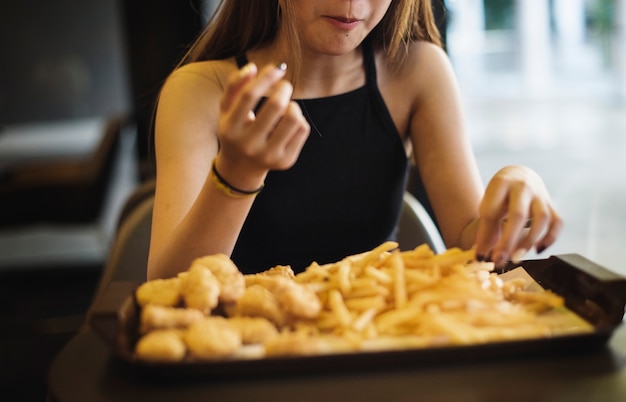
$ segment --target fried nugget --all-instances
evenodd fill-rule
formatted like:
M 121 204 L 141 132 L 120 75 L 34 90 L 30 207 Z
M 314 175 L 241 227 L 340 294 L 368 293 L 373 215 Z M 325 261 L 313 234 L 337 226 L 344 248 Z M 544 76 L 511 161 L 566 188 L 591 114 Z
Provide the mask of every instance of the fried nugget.
M 241 334 L 243 344 L 260 344 L 278 335 L 278 331 L 275 325 L 267 319 L 262 317 L 245 317 L 242 316 L 238 317 L 233 317 L 228 319 L 228 322 L 236 328 Z
M 150 304 L 142 306 L 140 320 L 140 333 L 146 333 L 153 330 L 160 329 L 164 329 L 185 328 L 193 322 L 203 319 L 205 316 L 201 311 L 194 309 L 180 308 Z
M 283 327 L 288 322 L 288 316 L 273 293 L 262 285 L 251 285 L 246 288 L 244 293 L 238 301 L 234 310 L 231 314 L 239 316 L 260 317 L 264 317 L 279 327 Z
M 215 254 L 196 259 L 192 262 L 192 266 L 199 265 L 208 268 L 217 279 L 220 285 L 220 290 L 219 301 L 225 303 L 229 303 L 237 301 L 243 294 L 245 290 L 245 282 L 244 275 L 240 272 L 238 268 L 230 258 L 224 254 Z
M 209 269 L 199 264 L 195 264 L 190 267 L 185 275 L 180 276 L 181 283 L 180 288 L 186 307 L 199 310 L 208 315 L 217 305 L 220 292 L 220 285 L 217 279 Z
M 317 295 L 309 288 L 283 276 L 273 275 L 255 274 L 246 276 L 246 283 L 248 286 L 256 284 L 264 287 L 274 294 L 280 305 L 286 312 L 295 317 L 299 318 L 312 319 L 318 316 L 322 307 L 321 303 Z
M 289 279 L 295 279 L 295 274 L 291 266 L 287 265 L 278 265 L 260 273 L 261 274 L 273 276 L 278 276 L 285 277 Z
M 148 304 L 152 304 L 164 306 L 177 306 L 181 301 L 181 296 L 180 287 L 181 283 L 179 278 L 169 278 L 167 279 L 156 279 L 145 282 L 140 285 L 135 292 L 137 301 L 139 305 L 143 306 Z
M 154 362 L 177 362 L 182 361 L 185 357 L 187 350 L 186 346 L 182 339 L 180 331 L 171 329 L 156 330 L 149 333 L 140 338 L 136 345 L 135 350 L 136 356 L 142 360 Z
M 240 332 L 223 317 L 211 316 L 191 324 L 184 333 L 183 338 L 192 356 L 200 360 L 221 359 L 231 356 L 237 352 L 242 345 L 242 340 Z

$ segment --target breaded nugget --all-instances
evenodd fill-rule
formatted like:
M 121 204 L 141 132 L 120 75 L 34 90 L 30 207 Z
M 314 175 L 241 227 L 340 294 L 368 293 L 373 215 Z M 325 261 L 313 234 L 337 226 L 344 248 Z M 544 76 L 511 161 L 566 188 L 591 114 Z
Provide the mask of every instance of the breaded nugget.
M 229 357 L 236 353 L 242 345 L 241 333 L 223 317 L 211 316 L 195 322 L 188 327 L 183 336 L 191 355 L 196 358 L 202 360 L 219 359 Z
M 181 299 L 180 287 L 181 283 L 179 278 L 170 278 L 166 279 L 155 279 L 143 283 L 136 289 L 136 298 L 139 305 L 143 306 L 148 304 L 152 304 L 164 306 L 175 306 L 180 303 Z
M 185 303 L 186 307 L 199 310 L 208 315 L 217 305 L 220 292 L 220 286 L 217 279 L 207 267 L 197 264 L 191 266 L 185 275 L 180 277 L 181 285 L 180 290 Z
M 246 276 L 246 283 L 248 286 L 256 284 L 264 287 L 274 294 L 280 305 L 286 312 L 295 317 L 299 318 L 312 319 L 318 316 L 322 307 L 321 303 L 317 295 L 309 288 L 283 276 L 258 274 Z
M 217 279 L 220 285 L 220 290 L 219 301 L 225 303 L 235 302 L 242 296 L 245 289 L 245 284 L 244 275 L 240 272 L 238 268 L 230 258 L 223 254 L 215 254 L 196 259 L 192 262 L 192 266 L 196 265 L 200 265 L 209 269 Z
M 279 327 L 283 327 L 288 322 L 288 316 L 273 293 L 263 286 L 259 284 L 248 286 L 242 296 L 238 301 L 233 315 L 241 316 L 258 317 L 264 317 Z
M 280 276 L 285 277 L 289 279 L 295 279 L 295 274 L 291 266 L 287 265 L 278 265 L 260 273 L 261 274 L 273 276 Z
M 140 338 L 135 348 L 135 352 L 137 357 L 142 360 L 156 362 L 177 362 L 182 361 L 185 357 L 187 350 L 186 346 L 182 339 L 180 331 L 171 329 L 164 330 L 156 330 L 149 333 Z
M 243 344 L 260 344 L 278 335 L 278 331 L 275 325 L 267 319 L 262 317 L 233 317 L 228 319 L 228 322 L 236 328 L 241 334 Z
M 140 333 L 145 333 L 157 329 L 164 329 L 185 328 L 193 322 L 203 319 L 206 316 L 200 311 L 195 309 L 179 308 L 149 304 L 142 307 L 140 319 Z

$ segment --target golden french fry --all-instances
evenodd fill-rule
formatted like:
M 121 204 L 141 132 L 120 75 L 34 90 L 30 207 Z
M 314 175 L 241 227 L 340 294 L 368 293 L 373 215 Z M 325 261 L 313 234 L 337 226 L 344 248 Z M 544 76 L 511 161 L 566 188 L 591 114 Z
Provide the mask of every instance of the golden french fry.
M 363 311 L 354 321 L 352 324 L 353 329 L 359 332 L 363 332 L 373 320 L 378 311 L 375 307 Z
M 303 272 L 299 274 L 295 277 L 296 282 L 303 283 L 322 281 L 326 280 L 330 275 L 329 271 L 318 264 L 314 262 Z
M 350 292 L 352 286 L 350 279 L 350 271 L 351 265 L 347 260 L 343 260 L 338 263 L 337 279 L 338 283 L 338 287 L 341 293 L 344 295 Z
M 379 311 L 383 309 L 386 305 L 385 297 L 381 296 L 370 296 L 368 297 L 359 297 L 346 299 L 344 302 L 345 306 L 350 310 L 359 312 L 372 309 Z
M 355 298 L 367 297 L 380 296 L 387 297 L 392 293 L 388 288 L 378 285 L 373 285 L 370 287 L 365 287 L 355 288 L 349 293 L 351 294 L 346 295 L 346 299 Z
M 370 251 L 363 254 L 355 261 L 355 264 L 363 267 L 372 264 L 380 258 L 385 253 L 392 250 L 397 249 L 399 243 L 391 241 L 387 241 L 378 246 Z
M 331 310 L 336 316 L 340 326 L 345 327 L 349 326 L 352 320 L 352 317 L 342 298 L 341 293 L 337 290 L 331 290 L 329 294 L 328 304 Z
M 475 251 L 472 249 L 464 251 L 460 249 L 456 248 L 452 248 L 438 255 L 436 255 L 432 258 L 434 264 L 438 264 L 441 266 L 448 266 L 456 264 L 465 264 L 469 262 L 475 261 Z
M 395 328 L 409 326 L 417 322 L 422 313 L 420 309 L 409 306 L 401 309 L 393 309 L 380 314 L 374 320 L 377 329 L 379 333 L 384 334 L 388 333 Z
M 407 295 L 405 279 L 405 273 L 404 264 L 400 256 L 399 252 L 394 252 L 391 257 L 390 263 L 394 272 L 394 299 L 396 308 L 401 308 L 405 306 L 407 302 Z
M 366 266 L 364 272 L 364 276 L 373 279 L 379 283 L 384 284 L 390 284 L 393 280 L 392 276 L 377 268 L 372 266 Z

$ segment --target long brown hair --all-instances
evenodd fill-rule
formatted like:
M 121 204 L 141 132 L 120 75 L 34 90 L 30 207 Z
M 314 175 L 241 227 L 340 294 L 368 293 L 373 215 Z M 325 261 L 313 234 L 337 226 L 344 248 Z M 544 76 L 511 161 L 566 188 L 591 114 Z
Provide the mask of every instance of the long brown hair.
M 269 43 L 276 37 L 279 30 L 283 30 L 290 47 L 289 52 L 285 52 L 287 62 L 291 71 L 298 71 L 300 67 L 300 49 L 296 23 L 293 17 L 295 4 L 292 0 L 221 0 L 209 21 L 181 62 L 181 65 L 196 61 L 226 58 L 236 56 Z M 370 36 L 375 47 L 384 49 L 391 62 L 401 62 L 406 54 L 409 43 L 418 40 L 428 41 L 441 46 L 441 40 L 433 12 L 431 0 L 392 0 L 387 12 L 380 23 L 372 32 Z

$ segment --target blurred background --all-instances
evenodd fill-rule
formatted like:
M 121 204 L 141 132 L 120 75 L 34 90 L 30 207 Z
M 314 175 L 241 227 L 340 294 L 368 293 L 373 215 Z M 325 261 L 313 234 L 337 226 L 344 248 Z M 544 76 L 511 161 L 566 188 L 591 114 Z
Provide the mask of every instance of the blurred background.
M 218 3 L 210 0 L 136 0 L 130 1 L 24 0 L 0 3 L 0 222 L 0 310 L 7 319 L 0 324 L 0 380 L 2 385 L 19 391 L 17 400 L 41 400 L 45 392 L 45 373 L 51 359 L 82 323 L 114 235 L 119 214 L 132 188 L 153 175 L 148 139 L 149 122 L 157 89 Z M 502 166 L 510 164 L 527 164 L 542 175 L 566 224 L 560 240 L 540 257 L 530 253 L 528 258 L 543 258 L 553 254 L 576 253 L 626 276 L 626 53 L 626 0 L 446 0 L 444 9 L 437 0 L 437 15 L 463 95 L 469 132 L 485 182 Z
M 543 254 L 578 253 L 612 270 L 626 275 L 626 161 L 626 1 L 618 0 L 448 0 L 448 49 L 464 95 L 469 130 L 484 180 L 488 180 L 497 169 L 507 164 L 520 163 L 536 169 L 545 180 L 565 223 L 562 235 L 556 244 Z

